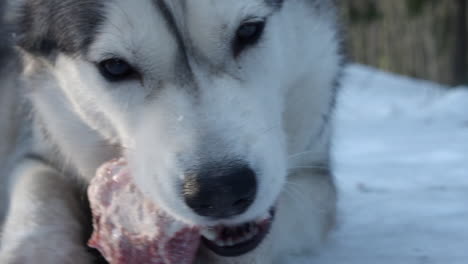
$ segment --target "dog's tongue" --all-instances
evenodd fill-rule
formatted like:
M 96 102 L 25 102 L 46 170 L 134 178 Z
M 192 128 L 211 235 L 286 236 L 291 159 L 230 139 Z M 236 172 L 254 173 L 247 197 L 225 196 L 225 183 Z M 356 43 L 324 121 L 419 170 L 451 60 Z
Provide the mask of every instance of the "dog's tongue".
M 105 164 L 99 169 L 88 190 L 93 217 L 94 232 L 89 242 L 89 246 L 98 249 L 108 262 L 113 264 L 193 264 L 200 241 L 200 233 L 196 227 L 191 227 L 172 218 L 156 205 L 146 198 L 142 194 L 133 183 L 126 162 L 122 160 L 115 160 Z

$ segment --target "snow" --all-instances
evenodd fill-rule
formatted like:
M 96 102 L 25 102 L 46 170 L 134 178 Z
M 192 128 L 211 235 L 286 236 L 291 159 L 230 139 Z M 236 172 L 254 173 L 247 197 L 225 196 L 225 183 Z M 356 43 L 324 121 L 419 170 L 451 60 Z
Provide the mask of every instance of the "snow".
M 335 171 L 340 194 L 339 225 L 315 259 L 294 259 L 287 263 L 350 264 L 468 264 L 468 88 L 459 87 L 450 89 L 431 83 L 382 72 L 360 65 L 350 65 L 346 70 L 342 93 L 339 99 L 336 121 L 336 136 L 334 154 Z

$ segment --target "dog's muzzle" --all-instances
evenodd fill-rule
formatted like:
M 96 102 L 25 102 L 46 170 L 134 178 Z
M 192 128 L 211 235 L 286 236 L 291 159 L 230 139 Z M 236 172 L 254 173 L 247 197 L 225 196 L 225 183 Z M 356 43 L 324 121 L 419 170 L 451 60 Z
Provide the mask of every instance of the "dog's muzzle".
M 241 215 L 246 212 L 255 200 L 258 188 L 257 180 L 255 172 L 248 166 L 237 162 L 231 162 L 222 164 L 209 164 L 198 170 L 187 173 L 183 185 L 183 196 L 187 205 L 197 214 L 203 217 L 207 217 L 211 220 L 223 220 L 232 218 Z M 216 254 L 221 256 L 232 257 L 243 255 L 253 250 L 258 247 L 269 232 L 273 218 L 274 210 L 270 210 L 265 216 L 254 221 L 234 226 L 226 226 L 222 225 L 203 228 L 202 235 L 202 242 L 207 248 Z
M 257 181 L 255 172 L 250 167 L 243 165 L 234 165 L 228 164 L 224 166 L 216 165 L 209 165 L 194 173 L 189 173 L 185 178 L 183 186 L 183 196 L 187 205 L 197 214 L 201 216 L 210 218 L 212 220 L 217 220 L 228 219 L 243 214 L 251 206 L 255 199 L 257 192 Z

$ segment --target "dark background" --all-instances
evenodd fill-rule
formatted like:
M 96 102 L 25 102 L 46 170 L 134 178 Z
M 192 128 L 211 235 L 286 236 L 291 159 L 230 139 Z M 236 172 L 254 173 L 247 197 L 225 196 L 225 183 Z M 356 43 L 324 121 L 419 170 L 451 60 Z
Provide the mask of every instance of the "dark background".
M 0 65 L 4 65 L 6 64 L 5 60 L 6 62 L 12 53 L 11 48 L 11 44 L 8 40 L 7 35 L 7 30 L 3 19 L 5 11 L 5 6 L 6 0 L 0 0 Z M 0 66 L 0 76 L 1 78 L 3 72 L 7 72 L 5 71 L 9 69 L 4 69 L 3 66 Z M 0 82 L 0 89 L 2 89 L 1 80 Z
M 341 0 L 340 2 L 343 19 L 346 24 L 348 54 L 352 60 L 360 63 L 367 64 L 389 71 L 423 79 L 426 79 L 449 85 L 468 84 L 467 25 L 467 0 Z
M 453 86 L 463 84 L 468 84 L 468 43 L 467 0 L 339 0 L 343 21 L 345 25 L 347 54 L 352 61 L 370 65 L 388 71 L 437 82 Z M 5 29 L 0 23 L 0 62 L 8 52 Z M 4 12 L 5 0 L 0 0 L 0 15 Z
M 0 62 L 1 62 L 4 56 L 5 51 L 5 47 L 7 46 L 5 35 L 6 36 L 5 28 L 4 27 L 2 21 L 4 10 L 5 0 L 0 0 Z

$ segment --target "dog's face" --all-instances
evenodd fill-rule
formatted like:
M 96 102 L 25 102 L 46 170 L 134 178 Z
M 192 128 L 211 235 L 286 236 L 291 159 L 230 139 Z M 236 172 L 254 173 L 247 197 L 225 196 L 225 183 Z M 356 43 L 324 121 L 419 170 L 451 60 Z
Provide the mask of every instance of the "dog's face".
M 285 183 L 287 171 L 287 148 L 283 120 L 285 89 L 294 83 L 304 70 L 290 56 L 294 53 L 288 39 L 298 37 L 285 17 L 281 0 L 225 0 L 168 1 L 159 0 L 61 1 L 27 1 L 31 10 L 48 11 L 49 18 L 23 18 L 21 25 L 33 27 L 29 33 L 19 37 L 23 48 L 34 54 L 53 59 L 50 64 L 55 79 L 74 113 L 91 128 L 112 143 L 123 147 L 139 187 L 158 204 L 174 216 L 188 223 L 205 227 L 222 225 L 252 227 L 251 221 L 270 220 L 272 211 Z M 222 255 L 242 254 L 252 249 L 225 250 L 244 241 L 212 243 L 211 247 Z M 268 232 L 260 225 L 255 227 L 257 233 Z
M 254 1 L 194 1 L 135 1 L 110 1 L 106 8 L 107 13 L 85 57 L 79 60 L 63 58 L 63 65 L 55 67 L 67 72 L 59 73 L 68 82 L 74 71 L 82 85 L 64 84 L 80 109 L 93 110 L 82 117 L 96 127 L 106 122 L 107 137 L 118 139 L 126 148 L 138 185 L 150 196 L 172 214 L 190 223 L 209 225 L 221 222 L 239 224 L 265 215 L 275 203 L 285 179 L 285 148 L 282 127 L 282 81 L 281 48 L 277 40 L 280 36 L 269 26 L 280 6 L 278 2 Z M 246 193 L 233 187 L 237 182 L 245 183 Z M 243 208 L 228 208 L 237 202 L 250 204 Z M 223 199 L 222 195 L 233 195 L 218 205 L 214 200 Z

